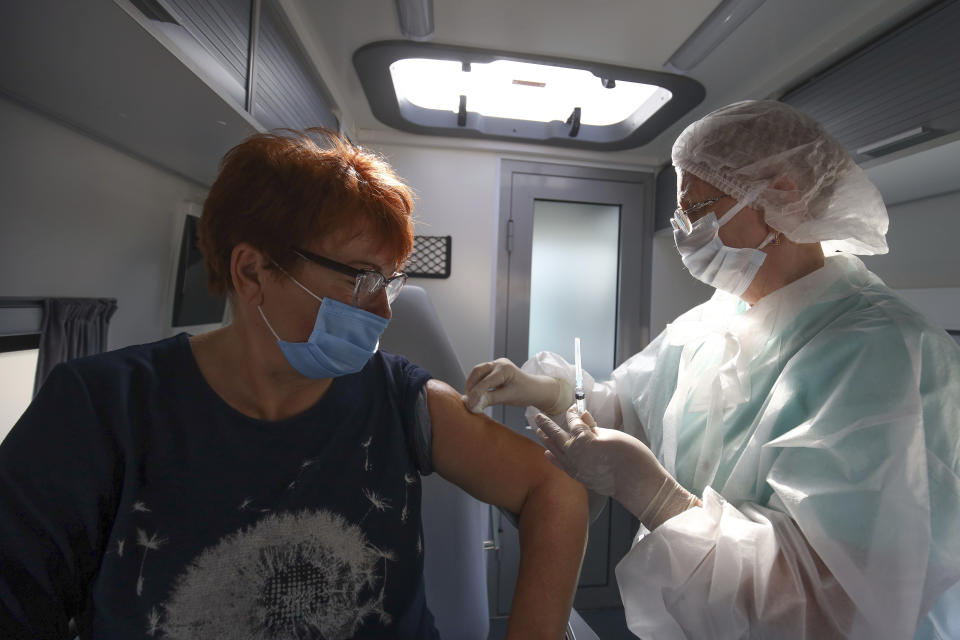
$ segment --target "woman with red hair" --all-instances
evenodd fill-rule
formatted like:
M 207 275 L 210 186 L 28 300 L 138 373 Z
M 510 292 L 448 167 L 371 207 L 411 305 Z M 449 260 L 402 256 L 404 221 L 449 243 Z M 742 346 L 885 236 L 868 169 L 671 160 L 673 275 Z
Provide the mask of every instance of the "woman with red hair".
M 324 145 L 301 133 L 256 135 L 228 152 L 204 206 L 199 232 L 211 289 L 229 296 L 234 319 L 228 326 L 206 334 L 173 338 L 59 365 L 0 449 L 0 634 L 5 638 L 64 637 L 71 617 L 83 638 L 437 638 L 424 595 L 419 476 L 436 471 L 478 498 L 519 514 L 522 559 L 508 635 L 517 638 L 560 638 L 567 619 L 585 541 L 587 514 L 585 489 L 549 464 L 539 447 L 489 419 L 466 411 L 458 392 L 403 358 L 377 350 L 378 342 L 406 276 L 398 271 L 413 249 L 412 194 L 383 160 L 329 133 Z

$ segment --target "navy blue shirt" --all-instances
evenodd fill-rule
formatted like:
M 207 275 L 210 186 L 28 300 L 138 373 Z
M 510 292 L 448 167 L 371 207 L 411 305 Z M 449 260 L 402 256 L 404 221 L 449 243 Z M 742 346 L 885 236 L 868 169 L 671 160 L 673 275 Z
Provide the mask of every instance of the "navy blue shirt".
M 360 373 L 336 378 L 325 396 L 306 412 L 283 421 L 267 422 L 247 417 L 227 405 L 205 382 L 193 357 L 187 335 L 59 365 L 0 448 L 0 635 L 4 638 L 65 638 L 68 620 L 75 617 L 83 638 L 435 638 L 437 634 L 423 595 L 423 551 L 420 518 L 420 473 L 429 473 L 429 443 L 416 435 L 416 404 L 429 374 L 401 357 L 378 352 Z

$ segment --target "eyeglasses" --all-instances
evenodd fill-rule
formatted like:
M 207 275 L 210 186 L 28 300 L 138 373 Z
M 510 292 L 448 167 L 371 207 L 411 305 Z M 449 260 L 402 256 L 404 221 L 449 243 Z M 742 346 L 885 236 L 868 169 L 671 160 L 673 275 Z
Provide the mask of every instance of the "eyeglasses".
M 675 230 L 682 230 L 688 234 L 693 230 L 692 226 L 693 222 L 689 216 L 721 200 L 724 196 L 720 196 L 695 203 L 685 210 L 678 207 L 675 211 L 671 220 L 671 224 Z
M 392 304 L 407 280 L 407 275 L 399 272 L 388 278 L 378 271 L 367 269 L 357 269 L 332 260 L 300 248 L 292 247 L 293 253 L 310 262 L 355 278 L 355 284 L 352 304 L 360 308 L 368 308 L 374 306 L 381 290 L 385 290 L 388 304 Z

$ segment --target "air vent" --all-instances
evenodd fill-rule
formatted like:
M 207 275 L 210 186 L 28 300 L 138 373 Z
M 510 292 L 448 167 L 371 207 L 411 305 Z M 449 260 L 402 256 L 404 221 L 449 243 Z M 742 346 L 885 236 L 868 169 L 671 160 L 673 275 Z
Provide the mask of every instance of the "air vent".
M 279 3 L 271 0 L 132 0 L 132 4 L 174 44 L 171 49 L 203 71 L 203 80 L 231 102 L 237 109 L 249 112 L 263 129 L 289 128 L 302 129 L 321 126 L 336 130 L 340 127 L 333 109 L 333 100 L 303 49 Z
M 166 0 L 169 7 L 180 19 L 180 24 L 213 55 L 232 78 L 241 85 L 245 84 L 250 37 L 251 0 Z
M 155 0 L 130 0 L 130 3 L 140 11 L 147 18 L 154 21 L 174 24 L 178 24 L 176 20 Z
M 306 53 L 302 51 L 290 25 L 276 2 L 267 1 L 262 4 L 257 52 L 252 112 L 255 118 L 267 128 L 288 127 L 300 129 L 321 126 L 334 130 L 338 129 L 338 121 L 331 108 L 333 103 L 321 81 L 316 75 Z

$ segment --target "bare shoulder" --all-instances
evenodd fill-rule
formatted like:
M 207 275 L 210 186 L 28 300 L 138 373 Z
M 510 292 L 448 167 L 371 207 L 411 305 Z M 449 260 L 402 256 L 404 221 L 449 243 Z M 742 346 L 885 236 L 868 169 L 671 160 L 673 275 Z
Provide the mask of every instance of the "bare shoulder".
M 460 393 L 443 381 L 431 380 L 427 384 L 427 395 L 432 427 L 432 441 L 431 454 L 434 467 L 439 474 L 482 501 L 497 505 L 518 513 L 529 491 L 540 484 L 553 481 L 564 482 L 567 476 L 554 468 L 544 456 L 542 447 L 483 414 L 470 413 L 462 402 Z

